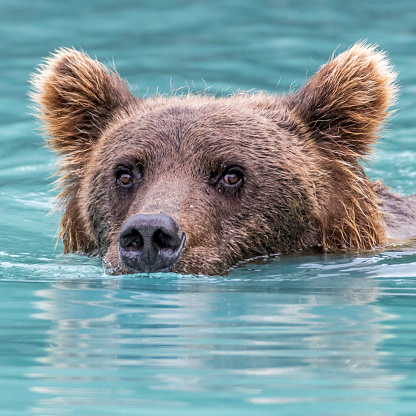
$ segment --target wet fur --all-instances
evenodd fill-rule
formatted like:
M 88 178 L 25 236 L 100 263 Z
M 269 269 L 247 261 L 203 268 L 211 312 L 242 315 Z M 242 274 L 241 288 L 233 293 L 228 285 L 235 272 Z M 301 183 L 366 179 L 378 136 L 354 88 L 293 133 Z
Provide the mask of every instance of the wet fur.
M 120 263 L 118 257 L 118 234 L 125 220 L 135 213 L 165 213 L 172 216 L 187 235 L 186 247 L 174 271 L 186 273 L 223 274 L 239 261 L 264 254 L 317 251 L 369 250 L 386 245 L 394 219 L 416 228 L 413 200 L 393 197 L 379 184 L 371 183 L 358 161 L 369 153 L 395 96 L 395 75 L 384 54 L 372 46 L 357 44 L 350 49 L 333 58 L 297 92 L 281 97 L 263 93 L 253 94 L 240 93 L 230 97 L 218 98 L 202 94 L 142 99 L 135 98 L 120 77 L 83 53 L 72 49 L 61 49 L 48 59 L 33 79 L 33 99 L 38 104 L 39 115 L 49 139 L 48 145 L 60 155 L 58 185 L 61 189 L 58 199 L 62 211 L 61 234 L 65 252 L 99 253 L 116 273 L 129 272 Z M 231 164 L 244 167 L 246 182 L 238 194 L 232 195 L 214 185 L 212 180 Z M 143 172 L 133 192 L 121 194 L 114 184 L 114 168 L 121 164 L 130 164 Z M 392 198 L 396 203 L 383 202 Z

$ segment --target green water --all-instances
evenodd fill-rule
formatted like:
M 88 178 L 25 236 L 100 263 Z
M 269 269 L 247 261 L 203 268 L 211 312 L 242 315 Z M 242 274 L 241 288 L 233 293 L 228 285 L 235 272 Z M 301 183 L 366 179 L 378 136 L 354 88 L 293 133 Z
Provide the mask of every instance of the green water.
M 317 256 L 274 259 L 238 268 L 227 277 L 200 278 L 170 274 L 113 277 L 106 275 L 99 260 L 60 254 L 62 247 L 54 242 L 59 216 L 47 216 L 53 196 L 50 177 L 56 160 L 42 145 L 27 99 L 29 75 L 42 57 L 60 46 L 76 46 L 110 64 L 114 58 L 118 71 L 128 80 L 137 95 L 144 96 L 179 88 L 205 89 L 218 94 L 254 89 L 282 93 L 302 84 L 337 48 L 340 52 L 362 38 L 387 50 L 399 74 L 401 94 L 387 132 L 367 170 L 372 179 L 381 178 L 398 193 L 416 193 L 416 3 L 412 1 L 273 1 L 269 0 L 155 1 L 45 1 L 1 0 L 0 7 L 0 416 L 186 415 L 317 415 L 414 416 L 416 412 L 416 245 L 398 246 L 379 254 L 363 256 Z

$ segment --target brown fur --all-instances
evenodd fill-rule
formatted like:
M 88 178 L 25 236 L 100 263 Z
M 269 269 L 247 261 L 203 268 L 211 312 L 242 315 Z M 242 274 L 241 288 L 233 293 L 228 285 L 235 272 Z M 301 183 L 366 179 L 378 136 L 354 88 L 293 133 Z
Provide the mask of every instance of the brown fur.
M 64 245 L 64 252 L 80 251 L 91 252 L 96 247 L 89 234 L 84 232 L 84 227 L 79 218 L 79 208 L 77 198 L 79 187 L 84 171 L 84 167 L 88 160 L 89 152 L 109 122 L 116 117 L 118 111 L 128 114 L 130 109 L 137 105 L 137 100 L 128 90 L 126 83 L 114 72 L 110 71 L 81 52 L 70 49 L 60 49 L 45 62 L 34 76 L 32 81 L 37 91 L 33 94 L 33 98 L 42 109 L 39 115 L 44 125 L 46 134 L 50 137 L 48 145 L 63 157 L 60 161 L 58 187 L 63 188 L 58 197 L 60 206 L 64 211 L 61 223 L 61 235 Z
M 370 46 L 357 44 L 349 50 L 332 59 L 299 91 L 283 97 L 265 94 L 239 94 L 224 98 L 215 98 L 204 94 L 136 99 L 118 75 L 80 52 L 63 48 L 50 58 L 35 77 L 33 98 L 39 106 L 39 115 L 50 138 L 49 145 L 61 155 L 58 184 L 63 188 L 58 196 L 63 212 L 61 234 L 65 252 L 99 252 L 115 273 L 128 272 L 118 258 L 118 235 L 125 221 L 134 214 L 169 214 L 187 235 L 186 246 L 174 272 L 213 274 L 224 273 L 240 261 L 260 255 L 316 250 L 370 250 L 387 244 L 386 223 L 376 188 L 366 176 L 357 159 L 366 156 L 375 140 L 395 95 L 394 74 L 383 53 Z M 218 179 L 225 168 L 236 164 L 244 170 L 245 182 L 237 192 L 221 188 Z M 133 192 L 120 191 L 115 184 L 114 173 L 118 165 L 129 165 L 138 173 Z

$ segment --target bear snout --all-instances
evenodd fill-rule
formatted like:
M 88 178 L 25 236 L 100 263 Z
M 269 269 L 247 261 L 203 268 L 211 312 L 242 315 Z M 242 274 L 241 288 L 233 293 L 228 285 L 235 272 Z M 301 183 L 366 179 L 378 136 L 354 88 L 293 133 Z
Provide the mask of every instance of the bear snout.
M 148 273 L 171 270 L 179 259 L 185 244 L 186 237 L 172 217 L 163 214 L 153 215 L 136 214 L 130 217 L 123 226 L 119 236 L 119 253 L 120 261 L 127 267 L 135 272 L 143 272 Z

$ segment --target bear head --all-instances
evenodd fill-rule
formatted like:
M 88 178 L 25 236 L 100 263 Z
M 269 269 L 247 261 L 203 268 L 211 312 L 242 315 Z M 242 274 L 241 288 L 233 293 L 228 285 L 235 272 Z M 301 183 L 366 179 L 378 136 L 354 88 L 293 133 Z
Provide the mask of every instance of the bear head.
M 374 47 L 360 43 L 327 62 L 299 91 L 283 96 L 261 93 L 239 93 L 225 97 L 215 97 L 203 93 L 166 97 L 136 98 L 116 72 L 74 49 L 61 49 L 48 59 L 33 78 L 33 95 L 51 147 L 59 153 L 58 205 L 63 211 L 60 234 L 65 251 L 100 255 L 113 273 L 168 271 L 195 274 L 224 274 L 238 262 L 264 255 L 313 251 L 368 250 L 385 243 L 384 223 L 373 187 L 358 161 L 367 155 L 387 114 L 395 92 L 394 74 L 384 54 Z

